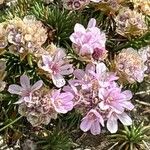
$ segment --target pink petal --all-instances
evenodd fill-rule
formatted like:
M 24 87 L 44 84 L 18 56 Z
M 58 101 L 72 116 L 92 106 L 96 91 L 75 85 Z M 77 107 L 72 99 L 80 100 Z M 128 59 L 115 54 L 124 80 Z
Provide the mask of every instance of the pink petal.
M 86 116 L 85 119 L 84 117 L 80 125 L 80 129 L 85 132 L 87 132 L 91 127 L 92 123 L 91 119 L 90 121 Z
M 127 125 L 127 126 L 132 124 L 132 120 L 131 119 L 126 113 L 122 113 L 122 114 L 117 115 L 118 119 L 123 123 L 121 124 Z
M 124 94 L 126 96 L 126 100 L 128 100 L 132 99 L 132 95 L 133 96 L 131 91 L 127 90 L 121 93 Z
M 89 46 L 90 45 L 84 44 L 80 50 L 80 55 L 84 55 L 83 56 L 87 54 L 88 54 L 88 55 L 93 53 L 93 49 Z
M 88 24 L 87 28 L 91 28 L 96 26 L 96 20 L 93 18 L 91 18 Z
M 11 94 L 15 94 L 20 95 L 22 94 L 22 90 L 23 90 L 21 86 L 14 84 L 13 84 L 9 86 L 8 90 Z
M 59 88 L 65 85 L 66 82 L 62 75 L 58 74 L 54 75 L 52 75 L 52 79 L 55 86 Z
M 25 89 L 29 89 L 30 87 L 30 81 L 28 77 L 29 76 L 23 75 L 20 77 L 20 82 L 21 86 Z
M 84 75 L 85 77 L 85 72 L 84 71 L 80 69 L 76 69 L 73 73 L 75 77 L 79 80 L 83 79 Z
M 72 64 L 67 64 L 69 65 L 64 65 L 60 67 L 60 71 L 61 69 L 60 74 L 63 75 L 68 75 L 72 73 L 73 73 L 73 69 Z
M 131 102 L 127 101 L 122 101 L 121 104 L 123 107 L 129 110 L 131 110 L 135 107 L 134 106 Z
M 32 92 L 33 92 L 41 88 L 43 84 L 43 81 L 41 80 L 37 81 L 31 88 Z
M 108 118 L 107 123 L 107 129 L 112 133 L 116 133 L 118 129 L 118 127 L 117 118 L 114 116 L 112 115 Z
M 61 48 L 57 48 L 56 54 L 54 58 L 54 62 L 59 63 L 59 61 L 63 59 L 66 55 L 65 50 L 64 50 Z
M 42 60 L 44 64 L 44 65 L 48 65 L 51 60 L 52 62 L 52 60 L 51 56 L 46 55 L 42 55 Z
M 94 121 L 91 126 L 90 130 L 93 135 L 95 135 L 100 134 L 101 130 L 100 125 L 98 121 Z

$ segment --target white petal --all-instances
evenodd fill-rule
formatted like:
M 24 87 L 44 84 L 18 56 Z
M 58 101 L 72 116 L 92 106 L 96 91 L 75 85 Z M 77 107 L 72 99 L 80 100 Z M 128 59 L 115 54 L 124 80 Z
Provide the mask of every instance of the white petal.
M 121 124 L 127 125 L 131 125 L 132 124 L 132 120 L 131 119 L 126 113 L 121 113 L 123 114 L 117 115 L 118 119 L 123 123 Z
M 107 68 L 105 64 L 103 63 L 98 63 L 96 66 L 96 70 L 97 74 L 101 75 L 101 74 L 106 72 Z
M 58 74 L 56 75 L 52 75 L 52 79 L 55 86 L 59 88 L 65 85 L 66 82 L 62 75 Z
M 107 129 L 112 133 L 116 133 L 118 129 L 118 127 L 117 118 L 115 116 L 111 115 L 109 119 L 108 117 L 107 124 Z
M 74 29 L 75 32 L 80 32 L 85 33 L 86 30 L 85 30 L 84 26 L 78 23 L 76 23 Z

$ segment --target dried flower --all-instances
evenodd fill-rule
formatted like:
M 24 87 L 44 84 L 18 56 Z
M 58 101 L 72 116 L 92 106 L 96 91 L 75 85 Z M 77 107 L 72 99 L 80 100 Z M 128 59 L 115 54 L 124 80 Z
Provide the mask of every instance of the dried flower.
M 107 13 L 113 13 L 117 12 L 120 8 L 121 6 L 121 2 L 124 0 L 102 0 L 101 3 L 96 4 L 95 6 L 97 10 L 101 10 Z
M 73 42 L 73 46 L 76 53 L 84 60 L 88 61 L 99 60 L 103 60 L 106 56 L 107 51 L 106 51 L 105 47 L 106 37 L 104 33 L 100 31 L 100 29 L 96 27 L 96 20 L 92 18 L 89 22 L 86 30 L 82 25 L 77 23 L 74 28 L 74 33 L 70 36 L 70 40 Z
M 0 5 L 4 3 L 4 0 L 0 0 Z
M 132 0 L 133 4 L 134 4 L 134 8 L 138 10 L 146 15 L 150 15 L 150 1 L 148 0 Z
M 60 87 L 64 86 L 66 82 L 63 76 L 66 75 L 68 75 L 72 73 L 73 71 L 72 64 L 69 64 L 67 58 L 66 60 L 66 55 L 63 49 L 57 48 L 55 52 L 53 54 L 49 55 L 43 55 L 42 58 L 42 62 L 39 62 L 39 67 L 45 71 L 49 73 L 49 75 L 56 87 Z
M 6 35 L 6 31 L 4 27 L 4 24 L 1 23 L 0 26 L 0 54 L 2 50 L 2 52 L 5 50 L 3 50 L 7 45 L 8 44 L 7 41 Z
M 137 81 L 140 82 L 142 82 L 144 78 L 144 73 L 147 69 L 146 65 L 144 63 L 147 61 L 143 59 L 137 51 L 132 48 L 126 48 L 128 49 L 123 49 L 118 55 L 115 60 L 116 68 L 118 72 L 118 74 L 122 80 L 126 80 L 130 83 L 133 83 Z
M 63 0 L 63 4 L 64 8 L 68 9 L 69 10 L 78 10 L 83 8 L 91 2 L 89 1 L 97 3 L 101 1 L 102 0 Z
M 140 13 L 139 13 L 135 10 L 131 10 L 127 8 L 124 8 L 120 10 L 118 15 L 116 17 L 116 19 L 115 17 L 117 27 L 116 32 L 121 35 L 129 38 L 133 36 L 142 36 L 146 31 L 147 33 L 147 26 L 145 22 L 145 17 Z
M 37 19 L 33 16 L 26 16 L 22 21 L 21 19 L 16 17 L 16 18 L 13 19 L 8 21 L 6 29 L 8 37 L 8 42 L 12 44 L 9 49 L 13 52 L 21 54 L 25 54 L 30 53 L 37 57 L 39 53 L 43 53 L 44 50 L 41 48 L 42 44 L 44 44 L 47 38 L 47 31 L 43 26 L 41 22 L 36 20 Z
M 144 61 L 146 66 L 147 66 L 147 69 L 145 73 L 150 74 L 150 46 L 147 46 L 142 48 L 138 50 L 140 51 L 138 51 L 140 55 Z

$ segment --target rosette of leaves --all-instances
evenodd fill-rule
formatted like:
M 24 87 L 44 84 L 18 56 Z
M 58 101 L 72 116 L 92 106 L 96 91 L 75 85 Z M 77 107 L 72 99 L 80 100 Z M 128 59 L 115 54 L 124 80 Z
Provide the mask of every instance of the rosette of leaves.
M 113 150 L 114 148 L 118 148 L 118 150 L 148 150 L 150 149 L 149 145 L 150 137 L 149 138 L 150 134 L 150 125 L 146 125 L 145 127 L 144 122 L 139 123 L 141 124 L 136 124 L 134 123 L 130 126 L 129 127 L 125 126 L 124 125 L 124 129 L 121 130 L 117 133 L 109 136 L 111 139 L 111 143 L 112 141 L 113 145 L 109 150 Z

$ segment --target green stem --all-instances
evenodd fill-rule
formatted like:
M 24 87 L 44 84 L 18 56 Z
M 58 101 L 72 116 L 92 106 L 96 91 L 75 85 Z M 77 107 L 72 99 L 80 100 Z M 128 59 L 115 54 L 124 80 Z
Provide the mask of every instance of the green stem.
M 2 128 L 1 127 L 0 132 L 10 126 L 15 123 L 23 117 L 24 116 L 21 116 L 17 118 L 13 121 Z

